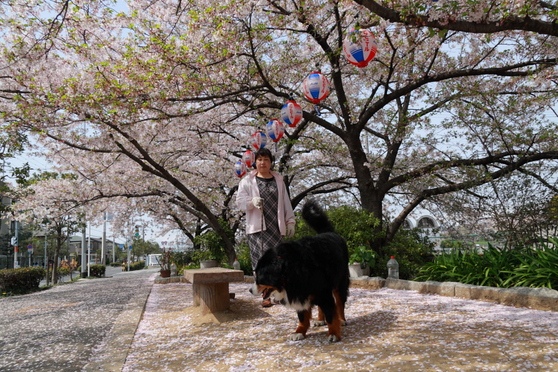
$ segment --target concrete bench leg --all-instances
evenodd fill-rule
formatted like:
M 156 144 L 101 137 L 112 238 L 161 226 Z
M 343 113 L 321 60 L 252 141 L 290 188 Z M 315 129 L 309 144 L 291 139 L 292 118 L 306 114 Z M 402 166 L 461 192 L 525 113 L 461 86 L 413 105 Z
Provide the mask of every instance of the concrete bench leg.
M 229 282 L 223 283 L 212 283 L 194 284 L 193 288 L 194 306 L 201 306 L 201 311 L 202 315 L 209 313 L 222 311 L 228 309 L 230 305 L 229 288 Z

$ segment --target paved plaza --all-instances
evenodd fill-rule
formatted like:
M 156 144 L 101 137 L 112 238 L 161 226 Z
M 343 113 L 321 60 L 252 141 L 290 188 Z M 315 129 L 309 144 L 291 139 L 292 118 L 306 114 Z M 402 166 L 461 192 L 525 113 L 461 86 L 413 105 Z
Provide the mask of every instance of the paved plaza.
M 109 278 L 84 280 L 28 295 L 0 299 L 0 371 L 158 371 L 414 371 L 558 371 L 558 312 L 511 307 L 493 303 L 386 288 L 377 290 L 352 288 L 347 307 L 348 324 L 344 328 L 341 342 L 333 344 L 327 342 L 326 327 L 311 328 L 305 340 L 299 342 L 287 341 L 287 335 L 295 329 L 297 320 L 295 312 L 282 306 L 260 308 L 261 299 L 250 296 L 248 283 L 231 283 L 230 290 L 236 294 L 229 310 L 216 316 L 201 316 L 197 308 L 193 307 L 192 286 L 186 283 L 153 284 L 158 274 L 156 269 L 126 273 L 116 272 Z

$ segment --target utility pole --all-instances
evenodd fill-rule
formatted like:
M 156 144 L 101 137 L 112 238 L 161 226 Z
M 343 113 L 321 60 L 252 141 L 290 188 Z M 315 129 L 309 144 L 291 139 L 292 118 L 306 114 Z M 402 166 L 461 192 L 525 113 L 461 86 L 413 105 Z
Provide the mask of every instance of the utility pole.
M 126 242 L 127 256 L 127 270 L 129 273 L 130 269 L 130 263 L 131 247 L 132 247 L 131 242 L 129 247 L 128 245 L 128 238 L 126 238 Z
M 18 232 L 19 234 L 18 225 L 18 221 L 14 221 L 15 229 L 15 234 L 12 239 L 12 245 L 14 245 L 14 269 L 17 268 L 19 268 L 18 257 Z
M 103 230 L 101 246 L 101 260 L 100 264 L 105 265 L 105 255 L 106 235 L 106 230 L 107 218 L 107 214 L 108 213 L 104 212 L 103 223 Z
M 47 230 L 45 225 L 45 231 L 44 248 L 44 262 L 43 266 L 46 271 L 48 268 L 47 251 Z
M 85 249 L 86 243 L 86 225 L 84 225 L 82 230 L 82 234 L 81 255 L 81 277 L 84 278 L 87 276 L 86 265 Z
M 116 256 L 115 254 L 116 246 L 114 234 L 113 232 L 112 241 L 112 262 L 116 262 Z
M 87 256 L 88 254 L 87 261 L 88 261 L 87 268 L 87 272 L 88 278 L 90 275 L 91 257 L 91 225 L 89 222 L 89 226 L 88 243 L 88 251 Z

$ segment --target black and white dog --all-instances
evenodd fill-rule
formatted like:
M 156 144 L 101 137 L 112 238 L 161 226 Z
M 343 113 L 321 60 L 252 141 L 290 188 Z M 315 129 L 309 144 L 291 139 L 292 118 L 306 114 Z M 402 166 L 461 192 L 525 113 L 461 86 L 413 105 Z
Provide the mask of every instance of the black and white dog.
M 341 325 L 345 323 L 344 308 L 349 292 L 348 251 L 345 240 L 335 232 L 333 227 L 322 208 L 314 201 L 307 201 L 303 207 L 302 215 L 307 224 L 316 231 L 319 235 L 304 237 L 295 241 L 284 242 L 266 251 L 257 264 L 255 276 L 255 283 L 250 292 L 255 295 L 261 294 L 264 299 L 273 298 L 285 305 L 296 310 L 298 315 L 299 323 L 295 333 L 290 336 L 290 340 L 300 340 L 304 338 L 310 325 L 311 313 L 313 305 L 318 306 L 318 318 L 314 325 L 328 325 L 328 339 L 331 343 L 341 340 Z

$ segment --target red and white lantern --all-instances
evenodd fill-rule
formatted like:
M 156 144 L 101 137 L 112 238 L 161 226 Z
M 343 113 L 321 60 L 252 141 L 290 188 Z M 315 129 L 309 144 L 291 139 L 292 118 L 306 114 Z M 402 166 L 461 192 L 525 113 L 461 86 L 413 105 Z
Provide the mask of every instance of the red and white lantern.
M 319 103 L 329 95 L 330 91 L 330 85 L 328 80 L 322 73 L 318 71 L 314 71 L 308 76 L 304 79 L 302 86 L 303 93 L 306 99 L 315 104 Z
M 281 110 L 281 120 L 290 127 L 295 127 L 300 121 L 302 119 L 303 113 L 301 106 L 297 104 L 295 100 L 288 100 Z
M 246 173 L 246 166 L 244 162 L 242 161 L 237 161 L 235 164 L 235 174 L 239 177 L 243 177 Z
M 255 153 L 250 150 L 246 150 L 248 151 L 245 151 L 242 157 L 242 161 L 243 161 L 247 168 L 252 168 L 255 163 Z
M 261 148 L 264 148 L 267 142 L 267 138 L 265 133 L 261 131 L 256 131 L 252 136 L 252 146 L 257 150 Z
M 360 68 L 366 67 L 376 54 L 377 50 L 377 44 L 374 36 L 371 31 L 363 29 L 364 30 L 354 30 L 354 29 L 349 32 L 344 41 L 343 45 L 343 49 L 345 56 L 350 63 Z
M 284 127 L 282 123 L 278 120 L 276 119 L 272 119 L 274 120 L 269 121 L 266 126 L 267 131 L 267 135 L 273 142 L 277 142 L 281 139 L 284 134 Z

